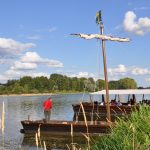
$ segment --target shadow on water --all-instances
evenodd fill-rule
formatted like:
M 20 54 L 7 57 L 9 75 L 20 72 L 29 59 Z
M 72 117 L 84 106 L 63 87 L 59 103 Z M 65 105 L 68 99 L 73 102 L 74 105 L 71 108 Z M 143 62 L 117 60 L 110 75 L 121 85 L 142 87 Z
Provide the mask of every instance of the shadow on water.
M 44 148 L 44 141 L 47 149 L 48 150 L 68 150 L 70 148 L 71 150 L 72 144 L 72 140 L 71 136 L 67 135 L 56 135 L 58 136 L 51 134 L 53 135 L 42 135 L 40 136 L 40 140 L 38 140 L 38 150 L 42 150 L 40 149 Z M 27 150 L 25 149 L 32 150 L 37 150 L 36 139 L 34 134 L 24 134 L 24 137 L 22 143 L 21 148 Z M 78 149 L 86 145 L 87 143 L 87 142 L 86 138 L 82 135 L 81 136 L 77 136 L 73 138 L 73 144 L 74 144 L 77 149 L 78 147 Z M 41 142 L 41 146 L 40 144 Z

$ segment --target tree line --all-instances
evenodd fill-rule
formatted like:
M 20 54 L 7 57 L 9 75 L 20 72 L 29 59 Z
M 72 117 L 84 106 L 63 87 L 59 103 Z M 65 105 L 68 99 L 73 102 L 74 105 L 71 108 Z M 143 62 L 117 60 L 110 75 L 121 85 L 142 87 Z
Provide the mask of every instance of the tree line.
M 0 87 L 0 94 L 18 94 L 37 93 L 47 93 L 66 92 L 92 92 L 105 89 L 105 81 L 101 79 L 96 80 L 96 81 L 92 78 L 87 78 L 81 77 L 83 78 L 72 77 L 68 77 L 64 75 L 58 74 L 51 74 L 49 78 L 43 76 L 39 77 L 35 77 L 25 76 L 17 80 L 8 80 L 6 84 L 1 84 Z M 124 78 L 117 81 L 109 81 L 109 89 L 135 89 L 137 88 L 137 84 L 135 80 L 131 78 Z

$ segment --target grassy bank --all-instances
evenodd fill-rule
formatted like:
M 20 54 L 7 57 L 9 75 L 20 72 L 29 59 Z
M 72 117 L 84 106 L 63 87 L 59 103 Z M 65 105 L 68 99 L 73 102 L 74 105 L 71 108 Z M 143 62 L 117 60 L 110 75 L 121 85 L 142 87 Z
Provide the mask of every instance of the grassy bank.
M 141 106 L 140 109 L 140 111 L 134 112 L 132 113 L 131 117 L 128 118 L 124 120 L 123 119 L 119 119 L 116 123 L 116 127 L 112 129 L 112 134 L 98 139 L 96 143 L 96 144 L 93 145 L 91 149 L 94 150 L 149 150 L 150 148 L 150 107 L 148 106 Z

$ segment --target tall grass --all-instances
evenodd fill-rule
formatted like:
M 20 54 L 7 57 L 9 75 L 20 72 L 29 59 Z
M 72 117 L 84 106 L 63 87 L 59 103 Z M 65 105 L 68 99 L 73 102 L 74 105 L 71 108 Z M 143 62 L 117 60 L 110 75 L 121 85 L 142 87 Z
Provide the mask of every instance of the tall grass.
M 5 106 L 3 101 L 2 109 L 1 122 L 1 126 L 2 134 L 4 134 L 5 121 Z
M 94 150 L 149 150 L 150 148 L 150 107 L 148 106 L 140 106 L 140 107 L 139 111 L 136 111 L 132 113 L 130 117 L 124 118 L 118 118 L 118 120 L 116 122 L 116 126 L 113 128 L 112 129 L 111 135 L 109 135 L 99 138 L 96 144 L 93 145 L 91 149 Z
M 1 126 L 0 127 L 2 135 L 2 149 L 4 150 L 4 136 L 5 122 L 5 107 L 4 102 L 3 100 L 2 108 L 2 112 L 0 122 L 1 120 Z

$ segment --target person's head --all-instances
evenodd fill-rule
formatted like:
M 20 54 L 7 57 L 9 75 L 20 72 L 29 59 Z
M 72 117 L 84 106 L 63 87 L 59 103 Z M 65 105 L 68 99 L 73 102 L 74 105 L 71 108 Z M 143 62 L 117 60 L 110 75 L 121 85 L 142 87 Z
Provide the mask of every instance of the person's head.
M 51 100 L 51 97 L 48 97 L 48 100 Z

